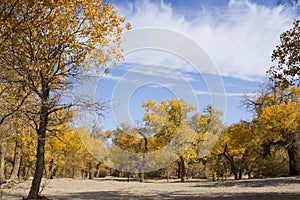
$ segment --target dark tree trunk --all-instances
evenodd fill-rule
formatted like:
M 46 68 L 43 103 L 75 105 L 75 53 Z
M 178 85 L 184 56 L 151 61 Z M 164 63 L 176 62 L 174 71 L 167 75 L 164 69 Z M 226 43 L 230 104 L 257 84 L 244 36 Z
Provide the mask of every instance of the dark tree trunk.
M 237 180 L 238 180 L 238 174 L 235 170 L 235 172 L 233 172 L 234 176 L 234 179 Z
M 230 164 L 232 173 L 233 173 L 235 181 L 236 180 L 240 179 L 239 178 L 238 170 L 236 168 L 234 162 L 231 162 Z
M 18 179 L 18 174 L 20 170 L 21 161 L 22 151 L 22 146 L 21 137 L 23 136 L 19 135 L 21 136 L 16 139 L 16 143 L 14 155 L 14 162 L 13 169 L 11 175 L 11 179 L 14 180 Z
M 181 162 L 177 161 L 178 166 L 177 175 L 179 179 L 181 176 Z
M 180 179 L 181 177 L 181 182 L 185 182 L 186 174 L 186 170 L 185 161 L 183 157 L 184 156 L 180 156 L 181 168 L 181 172 Z
M 299 174 L 300 169 L 299 171 L 299 166 L 298 153 L 300 152 L 297 152 L 298 148 L 297 143 L 299 141 L 293 141 L 291 146 L 290 146 L 288 150 L 289 160 L 289 169 L 290 173 L 289 171 L 290 176 L 298 176 L 300 173 Z
M 238 171 L 235 165 L 234 159 L 233 156 L 230 155 L 224 151 L 224 153 L 222 155 L 229 161 L 231 169 L 232 174 L 233 173 L 235 181 L 236 180 L 240 179 L 239 178 Z
M 1 139 L 0 148 L 0 184 L 6 181 L 5 176 L 5 149 L 3 141 Z
M 130 182 L 130 173 L 127 173 L 127 182 Z
M 138 133 L 144 138 L 141 140 L 140 145 L 140 150 L 142 150 L 143 154 L 143 158 L 144 158 L 141 164 L 142 164 L 141 167 L 141 168 L 138 175 L 139 175 L 139 181 L 141 182 L 145 182 L 145 178 L 144 167 L 146 165 L 145 161 L 146 159 L 145 154 L 147 153 L 148 149 L 148 140 L 146 136 L 145 137 L 144 133 L 140 132 Z M 144 141 L 144 149 L 142 144 L 143 143 L 142 141 Z
M 38 141 L 37 153 L 36 158 L 37 156 L 36 165 L 36 166 L 32 183 L 31 188 L 29 194 L 27 198 L 30 199 L 38 199 L 39 195 L 38 195 L 42 178 L 43 177 L 44 163 L 44 154 L 45 138 L 45 134 L 39 134 Z
M 239 175 L 238 179 L 241 180 L 242 178 L 242 170 L 240 168 L 239 172 L 238 176 Z
M 38 199 L 39 197 L 39 193 L 40 185 L 42 180 L 44 168 L 44 157 L 46 132 L 46 128 L 48 121 L 48 109 L 45 102 L 48 102 L 48 95 L 44 100 L 42 106 L 41 105 L 40 116 L 39 127 L 37 131 L 38 139 L 37 151 L 36 156 L 36 163 L 34 175 L 32 183 L 27 199 Z

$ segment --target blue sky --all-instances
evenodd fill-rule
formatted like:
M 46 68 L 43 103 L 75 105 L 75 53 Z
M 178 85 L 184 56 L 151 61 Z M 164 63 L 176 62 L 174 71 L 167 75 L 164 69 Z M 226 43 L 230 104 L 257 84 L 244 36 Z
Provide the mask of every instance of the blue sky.
M 97 98 L 108 101 L 111 108 L 105 114 L 105 118 L 100 120 L 103 129 L 114 129 L 123 121 L 134 124 L 143 117 L 144 111 L 141 107 L 142 102 L 151 99 L 158 101 L 173 98 L 183 98 L 188 102 L 196 105 L 201 113 L 208 104 L 213 103 L 215 107 L 224 112 L 223 122 L 228 125 L 237 122 L 241 119 L 247 120 L 251 118 L 252 114 L 245 111 L 241 106 L 241 99 L 243 95 L 254 96 L 261 83 L 267 80 L 265 73 L 268 67 L 272 65 L 270 58 L 272 51 L 279 42 L 279 35 L 292 26 L 293 20 L 298 17 L 295 10 L 289 7 L 277 6 L 277 1 L 265 0 L 245 1 L 231 0 L 163 0 L 111 0 L 111 2 L 133 27 L 133 31 L 148 28 L 154 28 L 164 30 L 169 30 L 186 38 L 203 49 L 214 65 L 215 72 L 208 70 L 204 67 L 199 70 L 195 70 L 184 56 L 176 55 L 164 50 L 142 48 L 134 52 L 125 52 L 125 61 L 117 65 L 106 78 L 101 78 L 97 84 L 95 93 Z M 189 50 L 188 44 L 183 44 L 177 48 Z M 220 77 L 222 85 L 218 82 L 218 86 L 213 86 Z M 157 38 L 163 42 L 166 38 Z M 216 92 L 219 88 L 224 93 Z M 217 103 L 224 100 L 224 105 Z M 215 87 L 215 92 L 210 88 Z M 195 49 L 192 53 L 197 53 Z

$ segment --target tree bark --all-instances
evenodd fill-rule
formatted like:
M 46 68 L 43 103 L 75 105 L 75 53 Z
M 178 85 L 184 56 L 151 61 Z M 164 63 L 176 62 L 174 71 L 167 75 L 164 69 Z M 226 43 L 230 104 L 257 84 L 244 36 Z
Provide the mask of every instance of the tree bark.
M 0 148 L 0 184 L 6 181 L 5 176 L 5 149 L 3 141 L 1 139 Z
M 234 175 L 234 179 L 237 180 L 238 180 L 238 174 L 235 170 L 233 173 Z
M 181 175 L 180 179 L 181 177 L 181 182 L 185 182 L 186 174 L 186 168 L 184 159 L 182 155 L 180 156 L 181 168 Z
M 239 170 L 238 179 L 241 180 L 242 178 L 242 169 Z
M 94 168 L 92 163 L 91 160 L 88 164 L 87 174 L 87 178 L 89 179 L 93 179 L 94 177 Z
M 298 141 L 293 140 L 291 145 L 288 149 L 289 161 L 289 169 L 290 173 L 289 171 L 290 176 L 298 176 L 300 174 L 299 171 L 300 171 L 299 168 L 298 151 L 297 153 L 298 148 L 297 143 Z
M 38 137 L 38 141 L 36 157 L 36 163 L 34 175 L 32 183 L 27 199 L 38 199 L 39 197 L 39 193 L 40 185 L 42 180 L 44 168 L 44 159 L 45 155 L 44 154 L 45 148 L 46 128 L 48 121 L 48 110 L 46 104 L 47 103 L 42 103 L 41 107 L 40 118 L 39 127 L 37 131 Z M 42 101 L 44 102 L 48 102 L 47 99 L 48 101 L 48 96 Z
M 181 176 L 181 162 L 177 161 L 178 167 L 177 173 L 177 177 L 180 178 Z
M 30 191 L 28 195 L 27 199 L 38 199 L 39 197 L 39 193 L 40 185 L 42 180 L 44 167 L 44 153 L 45 139 L 45 135 L 43 134 L 44 135 L 39 135 L 38 142 L 37 153 L 36 158 L 37 156 L 35 172 L 34 175 Z
M 14 180 L 18 179 L 18 175 L 20 168 L 21 163 L 22 149 L 22 143 L 20 137 L 21 139 L 21 136 L 16 139 L 16 144 L 14 154 L 14 163 L 13 168 L 10 179 Z
M 130 182 L 130 173 L 128 171 L 127 176 L 127 182 Z

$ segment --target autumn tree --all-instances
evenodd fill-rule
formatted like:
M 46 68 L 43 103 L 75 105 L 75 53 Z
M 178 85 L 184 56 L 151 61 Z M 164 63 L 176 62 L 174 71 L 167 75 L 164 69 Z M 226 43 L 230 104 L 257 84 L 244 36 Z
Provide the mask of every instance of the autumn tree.
M 211 151 L 215 145 L 222 133 L 225 127 L 220 117 L 224 114 L 217 110 L 211 105 L 207 105 L 203 113 L 202 114 L 198 113 L 193 116 L 190 121 L 190 126 L 196 133 L 194 138 L 193 145 L 194 151 L 196 152 L 198 161 L 202 161 L 206 169 L 206 172 L 212 172 L 214 177 L 214 169 L 208 169 L 210 168 L 214 168 L 213 164 L 214 160 L 213 156 L 211 156 Z M 213 162 L 207 162 L 208 160 Z
M 275 65 L 270 67 L 270 68 L 267 72 L 270 76 L 270 80 L 275 83 L 275 85 L 280 87 L 285 88 L 291 85 L 295 85 L 299 86 L 300 82 L 299 83 L 300 71 L 300 60 L 299 56 L 300 52 L 300 20 L 295 20 L 293 24 L 294 26 L 290 29 L 280 35 L 280 39 L 281 43 L 273 52 L 272 57 L 272 61 L 274 61 Z
M 267 84 L 266 86 L 262 87 L 260 93 L 254 98 L 245 97 L 243 101 L 244 106 L 249 110 L 255 113 L 255 118 L 251 121 L 256 127 L 257 136 L 261 139 L 260 145 L 265 150 L 261 154 L 265 156 L 265 160 L 270 158 L 266 158 L 266 155 L 275 156 L 280 153 L 274 151 L 278 149 L 280 151 L 286 148 L 287 143 L 289 143 L 296 138 L 298 137 L 299 127 L 299 123 L 297 125 L 297 121 L 293 121 L 290 126 L 298 126 L 298 128 L 293 129 L 294 133 L 292 134 L 286 129 L 283 127 L 287 126 L 283 123 L 283 116 L 289 119 L 288 110 L 283 111 L 283 105 L 288 104 L 294 104 L 298 105 L 299 100 L 300 96 L 300 88 L 296 86 L 290 86 L 286 88 L 279 87 L 275 87 L 271 84 Z M 294 151 L 295 154 L 299 156 L 299 144 L 292 142 Z M 276 115 L 277 110 L 275 110 L 281 108 L 281 113 Z M 266 122 L 266 115 L 269 115 L 268 119 Z M 297 115 L 298 111 L 295 111 L 294 115 Z M 296 105 L 295 109 L 300 109 Z M 272 123 L 268 121 L 272 119 L 273 121 Z M 279 130 L 279 127 L 283 129 Z M 295 137 L 293 140 L 291 137 Z M 288 145 L 290 149 L 291 146 Z
M 288 91 L 292 91 L 286 96 L 290 99 L 284 99 L 276 105 L 267 108 L 259 120 L 270 125 L 268 128 L 274 130 L 271 135 L 276 136 L 272 139 L 270 139 L 264 144 L 266 149 L 269 150 L 271 146 L 267 144 L 284 146 L 288 151 L 290 163 L 289 162 L 290 175 L 295 175 L 299 174 L 299 167 L 297 155 L 299 152 L 297 141 L 299 136 L 300 128 L 299 121 L 297 121 L 299 105 L 298 106 L 299 98 L 299 92 L 300 62 L 299 56 L 300 52 L 300 20 L 295 20 L 292 28 L 281 34 L 280 39 L 281 43 L 273 52 L 272 57 L 272 61 L 276 62 L 274 66 L 271 66 L 267 72 L 269 75 L 271 80 L 275 87 L 275 90 Z M 278 97 L 278 94 L 274 92 L 274 97 Z M 294 111 L 288 110 L 294 108 Z M 281 118 L 285 115 L 285 119 Z M 291 127 L 287 127 L 288 124 Z
M 261 138 L 263 138 L 263 144 L 264 150 L 266 154 L 270 154 L 270 147 L 274 146 L 278 146 L 283 147 L 287 150 L 289 159 L 289 165 L 290 175 L 299 175 L 299 160 L 298 156 L 299 150 L 299 126 L 300 122 L 299 119 L 300 113 L 299 115 L 300 102 L 281 102 L 283 103 L 266 108 L 263 113 L 259 116 L 258 122 L 260 125 L 261 134 Z
M 213 150 L 213 154 L 219 157 L 221 156 L 225 158 L 226 161 L 230 167 L 230 170 L 236 180 L 241 179 L 243 174 L 246 172 L 249 178 L 251 177 L 251 173 L 255 165 L 256 160 L 259 156 L 261 151 L 260 152 L 261 146 L 260 147 L 261 141 L 260 137 L 257 137 L 254 126 L 249 122 L 244 121 L 240 121 L 240 122 L 229 126 L 222 134 L 216 145 Z
M 36 162 L 36 167 L 28 199 L 34 199 L 38 198 L 39 188 L 43 174 L 44 166 L 44 157 L 45 139 L 48 133 L 50 115 L 55 115 L 57 111 L 67 109 L 74 105 L 77 101 L 64 99 L 76 79 L 88 66 L 85 61 L 88 59 L 93 60 L 93 66 L 102 66 L 114 60 L 118 60 L 122 58 L 119 47 L 121 34 L 123 29 L 124 18 L 119 17 L 116 10 L 108 3 L 104 5 L 101 1 L 39 1 L 30 1 L 28 0 L 16 5 L 12 10 L 11 6 L 6 7 L 7 1 L 1 1 L 1 8 L 9 15 L 7 23 L 1 21 L 1 30 L 5 30 L 9 33 L 1 45 L 0 57 L 1 69 L 4 73 L 2 79 L 10 83 L 18 82 L 27 88 L 33 94 L 35 99 L 34 104 L 28 111 L 30 117 L 33 121 L 34 127 L 38 136 Z
M 138 165 L 142 162 L 138 162 L 143 160 L 142 155 L 146 150 L 148 145 L 143 142 L 144 141 L 143 137 L 139 133 L 138 127 L 134 127 L 124 122 L 121 126 L 112 131 L 110 136 L 112 140 L 113 145 L 110 156 L 109 161 L 115 163 L 114 167 L 120 171 L 125 172 L 129 182 L 130 173 L 139 173 L 140 176 L 142 176 L 141 182 L 145 181 L 144 180 L 143 172 L 140 169 L 144 168 Z M 114 148 L 119 148 L 123 151 L 129 152 L 134 154 L 129 154 L 128 153 L 128 157 L 124 157 L 119 153 Z M 132 155 L 134 155 L 141 159 L 136 160 Z
M 103 153 L 103 147 L 100 139 L 96 139 L 91 137 L 90 131 L 85 127 L 75 129 L 70 127 L 66 124 L 67 128 L 58 127 L 61 131 L 55 135 L 52 134 L 51 136 L 47 138 L 45 160 L 45 170 L 48 178 L 52 178 L 55 176 L 59 177 L 82 178 L 87 178 L 91 179 L 97 176 L 97 167 L 100 161 L 96 159 L 100 156 L 96 154 Z
M 188 123 L 191 113 L 195 112 L 195 107 L 183 101 L 185 100 L 169 99 L 171 100 L 163 101 L 160 104 L 152 100 L 143 103 L 143 107 L 145 108 L 146 112 L 143 119 L 148 127 L 153 130 L 154 135 L 153 135 L 157 150 L 165 146 L 170 143 L 173 145 L 178 147 L 178 152 L 177 152 L 179 167 L 180 168 L 179 172 L 181 180 L 185 181 L 186 176 L 187 172 L 188 159 L 194 155 L 189 150 L 193 140 L 195 132 L 191 129 Z M 180 150 L 181 148 L 185 150 L 182 153 Z
M 253 114 L 253 116 L 259 116 L 263 111 L 266 107 L 271 106 L 277 104 L 278 101 L 280 101 L 276 94 L 277 94 L 278 89 L 275 88 L 272 84 L 268 82 L 268 83 L 261 84 L 259 89 L 256 93 L 258 94 L 256 95 L 251 97 L 246 95 L 241 99 L 241 103 L 247 112 L 249 112 Z
M 25 115 L 21 112 L 29 98 L 30 94 L 26 88 L 19 83 L 10 83 L 3 78 L 5 74 L 5 77 L 10 76 L 7 72 L 6 75 L 3 70 L 0 73 L 0 111 L 1 109 L 0 118 L 0 174 L 0 183 L 5 182 L 4 169 L 4 162 L 6 151 L 4 144 L 6 143 L 5 141 L 10 139 L 11 128 L 9 132 L 6 128 L 13 125 L 14 121 L 20 121 Z

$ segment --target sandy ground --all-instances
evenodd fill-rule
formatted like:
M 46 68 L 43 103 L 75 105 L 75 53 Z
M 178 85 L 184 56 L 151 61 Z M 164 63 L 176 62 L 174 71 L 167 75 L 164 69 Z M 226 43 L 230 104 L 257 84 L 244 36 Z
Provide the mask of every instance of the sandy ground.
M 118 199 L 205 199 L 209 200 L 214 199 L 244 199 L 248 200 L 253 199 L 268 199 L 277 200 L 281 199 L 288 200 L 300 200 L 300 177 L 290 177 L 288 178 L 258 179 L 235 181 L 225 181 L 215 182 L 203 180 L 186 182 L 187 183 L 174 182 L 168 183 L 161 181 L 148 181 L 145 183 L 141 183 L 134 181 L 128 182 L 123 179 L 109 179 L 81 180 L 64 179 L 44 180 L 42 184 L 46 185 L 41 194 L 50 199 L 68 200 L 83 199 L 120 200 Z M 2 195 L 0 199 L 21 199 L 26 196 L 29 186 L 29 182 L 19 184 L 15 185 L 11 188 L 2 189 Z

